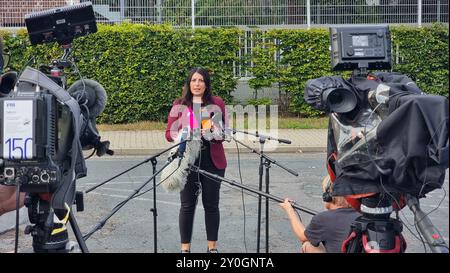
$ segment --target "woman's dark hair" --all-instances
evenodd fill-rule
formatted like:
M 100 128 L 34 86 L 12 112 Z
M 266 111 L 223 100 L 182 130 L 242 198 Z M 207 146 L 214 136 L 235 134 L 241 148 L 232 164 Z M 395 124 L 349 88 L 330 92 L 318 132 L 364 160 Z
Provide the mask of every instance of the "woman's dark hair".
M 192 100 L 193 96 L 191 91 L 190 88 L 190 83 L 192 78 L 195 73 L 198 73 L 203 76 L 204 83 L 206 88 L 202 98 L 203 103 L 208 104 L 210 104 L 212 100 L 212 94 L 211 87 L 210 78 L 209 74 L 207 70 L 201 67 L 195 67 L 197 68 L 192 68 L 189 72 L 188 76 L 185 81 L 183 88 L 181 100 L 181 104 L 186 105 L 190 107 L 192 106 Z

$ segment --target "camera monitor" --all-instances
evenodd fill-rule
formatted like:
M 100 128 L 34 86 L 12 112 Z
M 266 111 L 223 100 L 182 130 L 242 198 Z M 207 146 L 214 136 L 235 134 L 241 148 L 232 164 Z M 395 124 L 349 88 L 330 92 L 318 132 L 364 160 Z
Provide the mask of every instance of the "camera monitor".
M 71 43 L 74 38 L 87 35 L 90 33 L 95 33 L 97 29 L 93 8 L 91 2 L 85 2 L 80 4 L 31 13 L 25 16 L 25 21 L 31 43 L 33 45 L 49 43 L 56 41 L 61 45 Z
M 330 27 L 331 53 L 332 66 L 333 70 L 352 70 L 360 68 L 373 69 L 391 69 L 391 45 L 389 28 L 386 26 L 374 26 L 356 27 L 352 27 Z

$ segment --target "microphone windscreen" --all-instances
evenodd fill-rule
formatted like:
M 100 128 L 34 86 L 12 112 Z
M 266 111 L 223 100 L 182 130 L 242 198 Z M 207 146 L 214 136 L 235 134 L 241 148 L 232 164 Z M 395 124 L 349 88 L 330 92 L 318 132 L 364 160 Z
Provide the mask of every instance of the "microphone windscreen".
M 8 72 L 0 76 L 0 97 L 4 97 L 8 95 L 14 88 L 15 85 L 17 81 L 17 76 L 18 78 L 17 72 Z
M 90 116 L 89 118 L 95 118 L 99 116 L 103 111 L 106 105 L 107 99 L 107 94 L 105 90 L 101 84 L 93 80 L 87 79 L 78 80 L 73 83 L 68 90 L 69 94 L 76 99 L 81 96 L 81 101 L 87 100 L 87 105 L 89 110 Z
M 182 142 L 180 145 L 179 146 L 179 150 L 180 154 L 183 154 L 185 152 L 186 148 L 186 142 L 183 142 L 184 141 L 188 139 L 189 128 L 187 127 L 186 127 L 182 130 L 180 142 Z

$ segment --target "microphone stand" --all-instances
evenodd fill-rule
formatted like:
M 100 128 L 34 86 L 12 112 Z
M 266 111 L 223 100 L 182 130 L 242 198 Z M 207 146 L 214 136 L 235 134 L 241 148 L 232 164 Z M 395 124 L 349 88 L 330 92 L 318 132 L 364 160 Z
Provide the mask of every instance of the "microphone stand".
M 156 197 L 156 176 L 163 170 L 176 158 L 182 156 L 179 152 L 175 153 L 172 157 L 170 157 L 164 166 L 157 171 L 156 170 L 156 165 L 157 163 L 156 158 L 173 148 L 183 144 L 189 140 L 183 140 L 167 149 L 153 156 L 134 166 L 128 170 L 104 182 L 94 187 L 89 190 L 90 191 L 102 185 L 123 174 L 129 171 L 146 162 L 151 161 L 153 168 L 153 175 L 144 183 L 129 196 L 125 200 L 120 203 L 105 217 L 89 232 L 82 238 L 86 241 L 92 234 L 101 229 L 110 218 L 121 208 L 136 195 L 149 183 L 153 180 L 153 208 L 150 210 L 153 212 L 154 224 L 154 248 L 155 254 L 157 251 L 157 220 Z
M 250 132 L 231 129 L 234 135 L 237 132 L 255 136 L 259 138 L 260 148 L 259 152 L 253 149 L 247 145 L 237 140 L 233 137 L 236 142 L 242 145 L 260 156 L 259 175 L 259 191 L 262 191 L 262 185 L 264 169 L 263 166 L 265 166 L 265 189 L 267 194 L 269 194 L 269 179 L 270 181 L 269 170 L 272 163 L 280 167 L 295 176 L 298 176 L 298 173 L 280 164 L 276 161 L 265 155 L 263 150 L 264 146 L 266 140 L 273 140 L 277 141 L 281 143 L 291 144 L 291 141 L 284 139 L 275 138 L 270 136 L 264 135 L 257 132 L 255 134 Z M 269 200 L 266 196 L 265 208 L 266 224 L 266 229 L 265 233 L 266 239 L 266 253 L 269 253 Z M 259 195 L 258 200 L 258 211 L 257 246 L 257 253 L 261 252 L 260 251 L 261 215 L 261 207 L 262 195 Z
M 157 217 L 156 198 L 156 178 L 155 174 L 156 172 L 156 168 L 157 162 L 156 157 L 155 157 L 151 159 L 152 167 L 153 173 L 152 171 L 153 177 L 153 208 L 150 209 L 153 215 L 154 231 L 154 253 L 157 253 Z M 170 160 L 169 163 L 171 162 Z
M 284 199 L 253 188 L 237 182 L 233 180 L 225 178 L 209 172 L 205 171 L 201 169 L 197 166 L 189 164 L 189 167 L 193 172 L 197 172 L 205 176 L 208 176 L 212 178 L 217 181 L 222 181 L 227 183 L 231 185 L 259 195 L 278 202 L 283 204 L 284 200 Z M 306 213 L 312 215 L 316 215 L 318 212 L 314 210 L 301 206 L 298 205 L 294 203 L 292 207 L 298 210 Z
M 86 194 L 103 185 L 124 174 L 144 164 L 149 162 L 170 150 L 173 148 L 178 146 L 185 142 L 186 141 L 184 141 L 170 147 L 155 155 L 146 159 L 143 161 L 120 173 L 102 182 L 97 185 L 92 187 L 85 191 Z

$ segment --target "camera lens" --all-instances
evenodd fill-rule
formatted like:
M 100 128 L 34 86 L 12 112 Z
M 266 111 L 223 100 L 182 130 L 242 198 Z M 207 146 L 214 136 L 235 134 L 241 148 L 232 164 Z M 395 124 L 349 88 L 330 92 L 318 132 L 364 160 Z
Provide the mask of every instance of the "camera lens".
M 346 113 L 352 111 L 356 107 L 357 101 L 356 96 L 352 90 L 345 88 L 331 88 L 323 92 L 322 97 L 323 101 L 325 101 L 327 106 L 331 112 L 342 113 Z
M 333 92 L 328 96 L 328 100 L 329 104 L 334 105 L 340 105 L 342 103 L 343 99 L 342 95 L 338 92 Z

